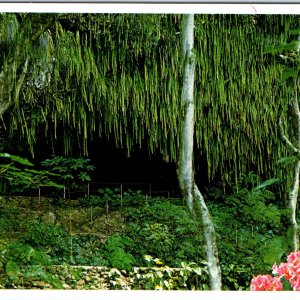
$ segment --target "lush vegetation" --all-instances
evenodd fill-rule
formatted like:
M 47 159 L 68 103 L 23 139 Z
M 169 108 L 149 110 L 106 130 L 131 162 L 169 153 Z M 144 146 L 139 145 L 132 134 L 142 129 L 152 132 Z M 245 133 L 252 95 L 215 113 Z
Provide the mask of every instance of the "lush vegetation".
M 0 152 L 0 187 L 2 194 L 0 204 L 0 285 L 4 288 L 75 288 L 79 287 L 98 288 L 212 289 L 212 261 L 221 268 L 223 289 L 249 289 L 252 276 L 269 272 L 272 265 L 299 246 L 298 213 L 297 206 L 300 171 L 300 152 L 299 65 L 299 20 L 298 16 L 223 15 L 193 15 L 193 48 L 190 56 L 182 52 L 185 32 L 181 15 L 45 14 L 0 14 Z M 194 201 L 187 201 L 190 212 L 181 200 L 147 196 L 140 191 L 103 188 L 91 193 L 88 187 L 93 176 L 102 173 L 101 166 L 96 170 L 88 157 L 92 148 L 95 156 L 102 156 L 101 145 L 96 145 L 109 140 L 129 156 L 138 148 L 152 156 L 158 152 L 164 162 L 175 165 L 180 183 L 180 172 L 195 162 L 186 191 L 193 187 Z M 185 70 L 189 65 L 195 73 L 189 83 L 193 86 L 192 98 L 185 104 L 182 84 L 185 78 Z M 180 158 L 185 156 L 183 127 L 193 129 L 189 143 L 195 139 L 186 166 Z M 50 189 L 48 198 L 34 197 L 41 187 Z M 82 273 L 95 266 L 101 268 L 81 281 Z M 57 268 L 62 268 L 66 281 L 57 275 Z M 186 114 L 192 118 L 182 127 Z M 30 156 L 37 161 L 35 165 L 25 158 Z M 184 189 L 181 184 L 182 197 L 187 198 Z M 205 182 L 199 191 L 198 187 L 201 180 Z M 75 153 L 79 158 L 65 157 Z M 75 189 L 82 194 L 71 194 Z
M 69 266 L 66 273 L 76 272 L 70 266 L 95 266 L 117 269 L 125 274 L 117 273 L 108 281 L 112 288 L 128 288 L 128 283 L 119 280 L 123 276 L 132 282 L 129 288 L 184 289 L 189 288 L 208 289 L 208 281 L 204 250 L 203 246 L 203 233 L 180 199 L 171 199 L 147 196 L 140 191 L 123 191 L 121 207 L 120 190 L 105 189 L 100 189 L 97 194 L 70 201 L 62 199 L 58 201 L 51 200 L 51 212 L 48 202 L 36 208 L 39 200 L 35 198 L 35 204 L 28 198 L 1 198 L 1 216 L 0 221 L 1 243 L 0 247 L 1 263 L 1 286 L 7 288 L 33 286 L 38 282 L 44 282 L 46 288 L 62 288 L 62 281 L 50 266 L 57 265 Z M 218 185 L 206 191 L 218 235 L 220 258 L 224 289 L 242 289 L 249 290 L 251 280 L 254 275 L 262 272 L 267 273 L 274 262 L 279 262 L 288 250 L 285 243 L 286 210 L 280 206 L 271 189 L 276 180 L 262 182 L 257 175 L 250 173 L 241 177 L 238 183 L 226 186 Z M 86 211 L 91 207 L 99 209 L 91 225 Z M 79 218 L 70 231 L 68 216 L 72 213 L 78 214 Z M 180 268 L 179 278 L 172 273 L 173 268 Z M 107 216 L 107 202 L 109 202 L 110 210 Z M 79 276 L 73 285 L 75 289 Z M 119 278 L 116 284 L 115 276 Z

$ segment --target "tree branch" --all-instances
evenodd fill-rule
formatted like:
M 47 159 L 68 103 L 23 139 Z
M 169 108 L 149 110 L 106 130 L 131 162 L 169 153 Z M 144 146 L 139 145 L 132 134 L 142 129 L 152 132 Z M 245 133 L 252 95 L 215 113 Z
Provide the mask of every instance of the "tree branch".
M 300 149 L 296 148 L 292 143 L 287 137 L 284 133 L 284 129 L 283 131 L 281 116 L 279 122 L 279 123 L 281 134 L 283 138 L 290 148 L 296 153 L 300 154 Z M 297 104 L 298 108 L 298 112 L 299 111 L 299 107 Z M 299 115 L 297 116 L 300 116 L 300 112 Z

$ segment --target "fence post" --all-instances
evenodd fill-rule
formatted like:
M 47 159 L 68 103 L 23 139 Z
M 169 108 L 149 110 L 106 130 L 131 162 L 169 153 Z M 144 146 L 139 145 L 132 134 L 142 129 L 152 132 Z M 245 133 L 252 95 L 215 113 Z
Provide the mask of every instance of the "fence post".
M 93 208 L 91 204 L 90 211 L 90 217 L 91 227 L 93 227 Z
M 66 198 L 66 189 L 64 185 L 64 190 L 63 197 L 64 201 Z
M 106 199 L 106 219 L 108 219 L 109 207 L 108 203 L 108 199 Z
M 152 194 L 152 187 L 150 182 L 149 187 L 149 195 L 151 198 Z
M 123 205 L 123 201 L 122 203 L 123 198 L 122 200 L 123 186 L 121 182 L 120 189 L 120 197 L 121 209 L 121 213 L 122 215 Z

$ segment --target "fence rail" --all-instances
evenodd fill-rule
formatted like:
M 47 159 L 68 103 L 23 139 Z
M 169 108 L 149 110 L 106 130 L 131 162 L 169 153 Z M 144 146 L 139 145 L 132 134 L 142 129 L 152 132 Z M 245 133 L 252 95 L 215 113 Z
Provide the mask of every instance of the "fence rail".
M 130 190 L 135 191 L 142 191 L 146 195 L 152 197 L 160 196 L 168 198 L 180 198 L 180 192 L 177 187 L 169 184 L 142 182 L 103 182 L 93 181 L 88 183 L 85 187 L 76 189 L 68 189 L 66 186 L 62 189 L 58 189 L 54 187 L 41 187 L 37 189 L 32 189 L 23 194 L 30 197 L 47 198 L 60 197 L 64 199 L 73 199 L 78 198 L 85 195 L 98 195 L 100 189 L 108 188 L 112 190 L 118 189 L 122 198 L 124 193 Z M 3 196 L 14 196 L 9 194 L 3 194 Z

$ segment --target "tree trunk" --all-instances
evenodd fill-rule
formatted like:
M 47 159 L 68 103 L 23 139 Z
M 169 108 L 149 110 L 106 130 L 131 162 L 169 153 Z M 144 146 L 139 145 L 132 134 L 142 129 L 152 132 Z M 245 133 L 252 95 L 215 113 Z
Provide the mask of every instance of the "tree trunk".
M 300 164 L 300 160 L 298 160 L 295 167 L 294 172 L 294 182 L 293 187 L 289 195 L 289 207 L 291 211 L 290 220 L 290 227 L 289 229 L 292 234 L 292 243 L 293 249 L 294 251 L 298 251 L 299 247 L 299 241 L 298 228 L 296 217 L 297 206 L 299 187 Z M 298 101 L 297 92 L 293 102 L 293 109 L 297 119 L 296 121 L 297 135 L 297 148 L 300 149 L 300 114 Z
M 210 286 L 211 290 L 221 290 L 221 273 L 219 265 L 218 252 L 217 248 L 215 228 L 208 209 L 204 200 L 204 198 L 195 183 L 194 185 L 193 194 L 193 198 L 195 202 L 197 209 L 199 209 L 201 215 L 204 232 L 206 247 L 206 257 L 208 265 L 209 274 L 210 282 Z
M 296 218 L 297 204 L 298 199 L 299 183 L 300 165 L 300 161 L 298 161 L 295 167 L 294 172 L 294 182 L 292 190 L 289 195 L 289 199 L 290 217 L 290 225 L 288 230 L 289 234 L 290 232 L 293 251 L 298 251 L 299 249 L 299 242 L 298 227 Z
M 288 205 L 290 209 L 289 226 L 287 232 L 287 237 L 290 242 L 292 251 L 299 251 L 299 241 L 298 226 L 296 218 L 297 206 L 299 190 L 300 161 L 298 159 L 294 168 L 294 172 L 293 185 L 291 190 L 289 193 L 289 203 Z M 297 136 L 296 138 L 297 144 L 295 147 L 293 144 L 288 138 L 285 134 L 282 126 L 281 119 L 280 122 L 280 127 L 283 138 L 287 144 L 295 154 L 300 155 L 300 113 L 297 94 L 297 88 L 295 85 L 296 94 L 293 101 L 293 111 L 295 115 L 296 119 L 296 124 Z
M 207 258 L 211 290 L 221 290 L 221 274 L 218 262 L 218 253 L 216 243 L 216 236 L 213 223 L 203 197 L 194 181 L 193 154 L 194 126 L 194 81 L 195 57 L 193 53 L 194 41 L 194 15 L 183 15 L 182 28 L 183 51 L 184 63 L 184 73 L 182 93 L 182 102 L 184 106 L 184 118 L 182 123 L 180 145 L 180 150 L 178 166 L 178 178 L 180 187 L 182 194 L 193 217 L 197 219 L 201 216 L 204 232 L 206 247 L 206 254 Z

